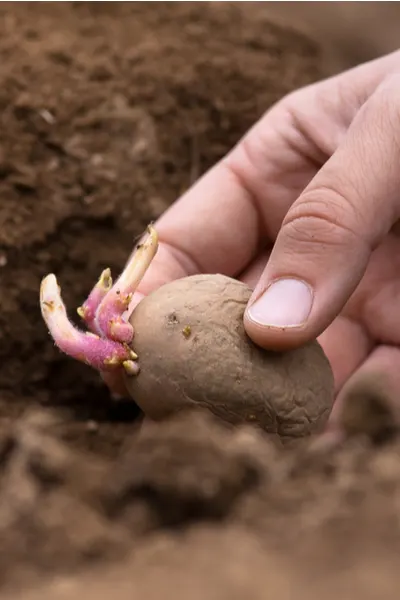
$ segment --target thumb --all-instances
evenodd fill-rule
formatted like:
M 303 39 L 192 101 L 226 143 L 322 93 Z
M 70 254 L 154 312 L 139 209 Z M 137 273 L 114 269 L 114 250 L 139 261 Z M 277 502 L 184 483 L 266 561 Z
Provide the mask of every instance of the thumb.
M 315 338 L 323 332 L 340 312 L 363 277 L 372 251 L 388 232 L 398 217 L 398 192 L 400 185 L 399 165 L 400 161 L 400 93 L 399 78 L 395 77 L 378 88 L 360 110 L 348 131 L 344 140 L 287 213 L 267 265 L 249 302 L 244 318 L 245 329 L 255 343 L 267 348 L 278 349 L 298 346 Z

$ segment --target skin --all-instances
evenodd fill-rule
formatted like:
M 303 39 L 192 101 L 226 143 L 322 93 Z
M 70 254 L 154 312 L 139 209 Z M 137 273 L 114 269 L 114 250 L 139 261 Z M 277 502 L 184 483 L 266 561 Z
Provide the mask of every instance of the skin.
M 318 337 L 332 365 L 338 406 L 343 402 L 345 391 L 354 377 L 376 373 L 394 390 L 400 357 L 400 324 L 397 301 L 400 291 L 400 241 L 397 224 L 400 214 L 400 53 L 396 52 L 334 77 L 297 91 L 284 98 L 263 116 L 233 150 L 208 172 L 156 222 L 160 245 L 159 250 L 132 300 L 133 307 L 145 295 L 172 280 L 199 273 L 221 273 L 247 282 L 254 290 L 244 316 L 245 329 L 254 342 L 265 348 L 290 349 Z M 273 283 L 286 277 L 307 283 L 307 293 L 291 293 L 283 286 L 270 309 L 278 325 L 265 314 L 263 321 L 252 319 L 251 306 Z M 291 317 L 290 299 L 295 300 L 292 312 L 296 318 Z M 310 298 L 310 311 L 303 307 Z

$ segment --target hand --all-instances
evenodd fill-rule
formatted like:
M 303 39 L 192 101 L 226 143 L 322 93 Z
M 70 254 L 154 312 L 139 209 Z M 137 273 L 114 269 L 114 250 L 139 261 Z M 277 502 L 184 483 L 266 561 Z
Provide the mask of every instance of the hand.
M 339 399 L 357 377 L 377 372 L 400 391 L 400 242 L 394 227 L 400 215 L 400 51 L 290 94 L 267 112 L 230 153 L 205 175 L 160 218 L 156 226 L 161 242 L 159 252 L 139 288 L 142 295 L 171 280 L 201 272 L 220 272 L 247 282 L 255 289 L 243 319 L 247 332 L 256 343 L 266 348 L 279 349 L 294 347 L 318 336 L 332 365 Z

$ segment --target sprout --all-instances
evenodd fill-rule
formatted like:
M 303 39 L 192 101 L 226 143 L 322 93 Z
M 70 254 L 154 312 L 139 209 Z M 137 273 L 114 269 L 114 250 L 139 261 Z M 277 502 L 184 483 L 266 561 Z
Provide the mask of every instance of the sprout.
M 139 370 L 136 353 L 130 347 L 134 334 L 133 328 L 129 321 L 129 309 L 133 294 L 157 252 L 158 244 L 158 235 L 153 227 L 149 226 L 147 239 L 138 246 L 119 278 L 113 286 L 110 269 L 105 269 L 87 299 L 77 311 L 90 331 L 81 331 L 72 324 L 68 317 L 66 309 L 61 297 L 61 291 L 54 274 L 50 274 L 42 280 L 40 292 L 40 302 L 42 315 L 57 346 L 64 353 L 96 369 L 107 378 L 107 373 L 123 368 L 128 375 L 136 375 Z

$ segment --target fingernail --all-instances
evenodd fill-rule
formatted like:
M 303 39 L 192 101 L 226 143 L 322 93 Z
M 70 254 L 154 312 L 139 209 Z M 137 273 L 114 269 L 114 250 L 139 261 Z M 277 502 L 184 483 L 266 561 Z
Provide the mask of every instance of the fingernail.
M 252 321 L 264 326 L 283 328 L 292 327 L 298 327 L 306 322 L 312 308 L 313 296 L 312 290 L 307 284 L 300 280 L 296 279 L 280 279 L 271 284 L 269 288 L 247 309 L 247 315 Z

